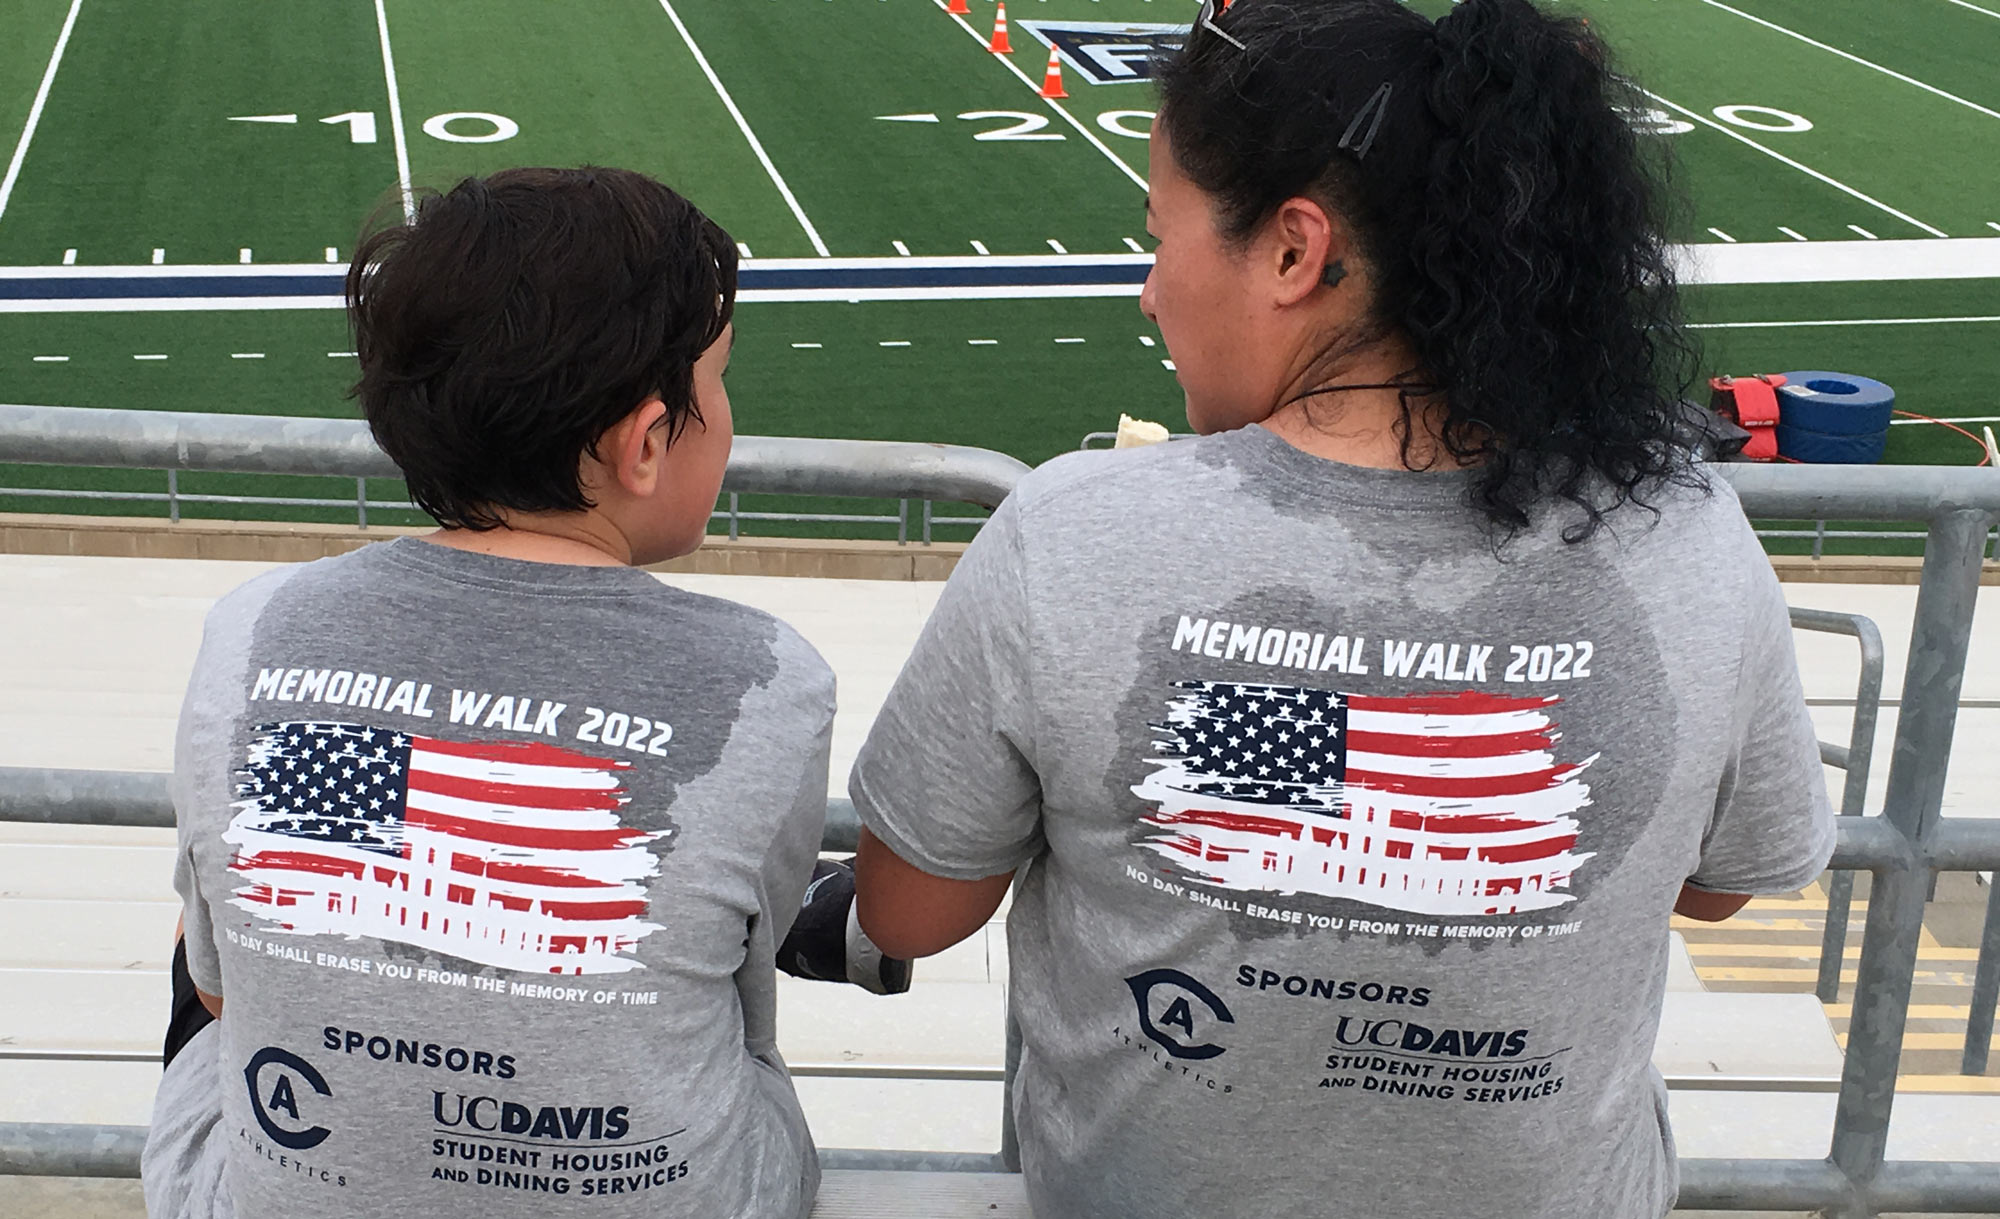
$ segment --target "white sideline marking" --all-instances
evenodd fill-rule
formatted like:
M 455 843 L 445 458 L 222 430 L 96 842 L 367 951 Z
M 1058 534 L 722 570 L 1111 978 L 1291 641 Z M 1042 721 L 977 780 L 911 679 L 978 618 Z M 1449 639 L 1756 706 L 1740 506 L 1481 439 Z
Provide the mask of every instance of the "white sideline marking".
M 1135 171 L 1093 132 L 1065 108 L 1053 99 L 1041 98 L 1045 105 L 1075 129 L 1082 137 L 1111 161 L 1114 166 L 1143 191 L 1150 190 L 1147 180 Z M 1041 83 L 1032 79 L 1007 57 L 995 55 L 991 56 L 1026 86 L 1040 95 Z M 988 42 L 987 36 L 981 34 L 961 16 L 948 13 L 953 21 L 971 37 L 983 46 Z M 932 0 L 936 7 L 947 11 L 946 0 Z
M 75 265 L 78 250 L 74 248 L 69 248 L 64 251 L 62 261 L 63 265 Z
M 165 252 L 164 248 L 155 248 L 152 252 L 152 265 L 163 265 L 165 260 Z
M 1701 0 L 1711 7 L 1730 13 L 1825 51 L 1993 118 L 2000 119 L 2000 112 L 1838 48 L 1814 39 L 1781 25 L 1732 7 L 1717 0 Z
M 822 257 L 830 256 L 830 252 L 768 154 L 669 0 L 658 0 L 661 6 L 692 54 L 698 66 L 739 128 L 751 149 L 806 234 L 816 253 Z
M 1949 0 L 1949 2 L 1960 6 L 1995 18 L 2000 20 L 2000 12 L 1984 8 L 1967 0 Z
M 341 261 L 336 247 L 325 247 L 325 261 L 330 264 L 337 264 Z
M 1047 243 L 1056 254 L 1066 254 L 1069 252 L 1059 240 L 1052 238 L 1046 239 Z
M 990 250 L 982 241 L 974 239 L 970 243 L 977 254 L 984 256 L 990 256 Z
M 1125 245 L 1133 252 L 1142 254 L 1146 252 L 1141 244 L 1132 237 L 1126 236 L 1123 240 Z
M 82 0 L 73 0 L 62 27 L 33 102 L 22 133 L 4 176 L 0 181 L 0 216 L 4 216 L 5 211 L 44 109 L 62 58 L 82 4 Z
M 1976 315 L 1971 316 L 1899 318 L 1774 321 L 1751 321 L 1696 323 L 1688 324 L 1687 329 L 1757 329 L 1816 328 L 1858 326 L 1893 326 L 2000 323 L 2000 315 Z
M 1878 236 L 1866 229 L 1854 224 L 1849 224 L 1846 227 L 1860 236 L 1870 241 L 1879 240 Z
M 890 243 L 900 257 L 911 257 L 911 252 L 905 243 L 899 240 L 895 240 Z
M 252 250 L 248 248 L 239 248 L 239 264 L 251 264 L 253 260 L 252 257 Z
M 1733 244 L 1737 244 L 1737 239 L 1718 228 L 1710 227 L 1706 230 L 1726 243 Z
M 790 346 L 795 349 L 822 349 L 823 344 L 814 342 L 794 342 Z
M 1986 225 L 1997 232 L 2000 232 L 2000 222 L 1990 221 Z
M 2000 416 L 1975 416 L 1971 417 L 1952 417 L 1944 420 L 1945 422 L 1960 423 L 1987 423 L 2000 422 Z M 1891 419 L 1891 425 L 1914 425 L 1930 423 L 1930 419 Z
M 388 108 L 398 172 L 398 180 L 406 222 L 414 220 L 416 213 L 407 142 L 384 0 L 374 0 L 388 102 Z
M 1949 237 L 1945 232 L 1918 220 L 1821 172 L 1782 154 L 1712 118 L 1677 104 L 1650 90 L 1640 90 L 1647 96 L 1687 118 L 1722 133 L 1880 210 L 1940 238 Z
M 737 247 L 740 257 L 747 260 L 753 257 L 750 247 L 745 242 L 738 242 Z
M 232 353 L 231 358 L 237 360 L 260 360 L 265 358 L 265 353 L 259 352 L 251 352 L 247 353 Z
M 68 362 L 70 357 L 63 355 L 41 355 L 32 357 L 34 362 Z
M 1804 242 L 1809 240 L 1807 237 L 1793 229 L 1785 226 L 1779 226 L 1779 231 L 1795 241 Z

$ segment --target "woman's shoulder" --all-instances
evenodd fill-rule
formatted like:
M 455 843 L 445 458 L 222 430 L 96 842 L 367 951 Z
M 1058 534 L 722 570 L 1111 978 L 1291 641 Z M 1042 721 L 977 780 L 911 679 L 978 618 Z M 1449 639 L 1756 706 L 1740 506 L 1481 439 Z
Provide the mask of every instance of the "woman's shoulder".
M 1009 497 L 1023 513 L 1078 499 L 1121 497 L 1141 487 L 1186 478 L 1191 471 L 1209 466 L 1218 437 L 1190 436 L 1137 448 L 1082 450 L 1055 456 L 1024 475 Z

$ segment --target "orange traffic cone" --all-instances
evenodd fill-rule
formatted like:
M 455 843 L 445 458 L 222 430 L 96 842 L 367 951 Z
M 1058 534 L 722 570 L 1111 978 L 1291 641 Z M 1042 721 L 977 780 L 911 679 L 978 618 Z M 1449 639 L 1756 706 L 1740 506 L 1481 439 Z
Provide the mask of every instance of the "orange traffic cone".
M 1004 0 L 998 6 L 996 21 L 989 46 L 989 51 L 996 54 L 1007 54 L 1012 52 Z
M 1059 50 L 1052 46 L 1045 74 L 1045 78 L 1040 91 L 1040 96 L 1047 99 L 1066 99 L 1068 95 L 1064 88 Z
M 966 15 L 971 11 L 966 0 L 949 0 L 945 11 L 949 14 Z

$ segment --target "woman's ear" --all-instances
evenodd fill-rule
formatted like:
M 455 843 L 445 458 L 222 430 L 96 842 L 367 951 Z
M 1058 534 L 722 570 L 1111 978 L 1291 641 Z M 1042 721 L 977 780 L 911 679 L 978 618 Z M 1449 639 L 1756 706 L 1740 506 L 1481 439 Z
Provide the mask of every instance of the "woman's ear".
M 1273 258 L 1275 302 L 1282 306 L 1298 304 L 1320 288 L 1336 286 L 1345 275 L 1346 233 L 1334 218 L 1316 201 L 1296 196 L 1280 205 L 1269 224 Z

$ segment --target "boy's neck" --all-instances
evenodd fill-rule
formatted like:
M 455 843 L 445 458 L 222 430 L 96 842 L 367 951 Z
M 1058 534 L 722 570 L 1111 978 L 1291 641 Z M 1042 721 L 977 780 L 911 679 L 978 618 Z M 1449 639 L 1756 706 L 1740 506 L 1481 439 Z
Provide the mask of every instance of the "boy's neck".
M 500 527 L 483 531 L 446 527 L 421 537 L 422 541 L 459 550 L 530 562 L 583 566 L 633 566 L 633 548 L 623 533 L 608 521 L 592 513 L 510 514 Z

